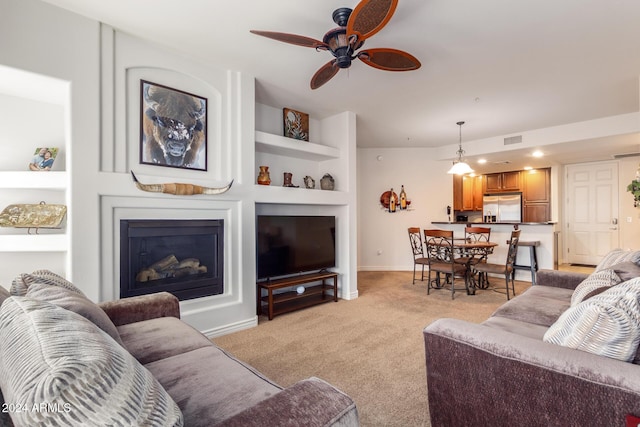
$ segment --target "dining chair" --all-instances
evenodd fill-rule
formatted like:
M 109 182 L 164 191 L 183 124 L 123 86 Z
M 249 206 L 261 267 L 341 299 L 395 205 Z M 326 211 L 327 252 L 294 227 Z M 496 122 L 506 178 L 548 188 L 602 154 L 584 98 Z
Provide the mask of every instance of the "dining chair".
M 512 274 L 514 267 L 517 250 L 518 242 L 521 230 L 513 230 L 511 234 L 506 260 L 504 264 L 497 264 L 485 262 L 486 263 L 480 263 L 473 265 L 473 271 L 484 275 L 485 279 L 490 274 L 499 274 L 504 275 L 505 279 L 506 291 L 507 299 L 510 300 L 509 291 L 509 283 L 511 280 L 511 287 L 513 295 L 515 297 L 514 275 Z
M 465 229 L 465 240 L 468 242 L 490 242 L 491 228 L 489 227 L 473 226 L 467 226 Z M 482 262 L 487 262 L 487 257 L 488 255 L 486 250 L 472 250 L 471 252 L 459 258 L 457 262 L 465 263 L 472 266 Z M 479 277 L 478 283 L 488 285 L 488 278 L 485 274 L 484 277 Z
M 428 263 L 428 259 L 425 255 L 424 251 L 424 247 L 422 239 L 421 231 L 419 227 L 408 227 L 408 233 L 414 260 L 413 271 L 413 284 L 415 284 L 416 265 L 421 265 L 422 271 L 421 280 L 424 281 L 424 268 Z
M 444 285 L 441 280 L 440 274 L 445 274 L 445 282 L 451 281 L 451 298 L 454 299 L 454 293 L 461 288 L 455 289 L 455 278 L 463 278 L 465 283 L 465 289 L 469 294 L 467 269 L 467 265 L 455 262 L 455 255 L 453 237 L 453 231 L 447 230 L 431 229 L 424 231 L 428 264 L 428 281 L 427 290 L 429 295 L 431 288 L 436 289 L 443 289 Z M 436 277 L 432 280 L 431 276 L 432 272 L 436 273 Z

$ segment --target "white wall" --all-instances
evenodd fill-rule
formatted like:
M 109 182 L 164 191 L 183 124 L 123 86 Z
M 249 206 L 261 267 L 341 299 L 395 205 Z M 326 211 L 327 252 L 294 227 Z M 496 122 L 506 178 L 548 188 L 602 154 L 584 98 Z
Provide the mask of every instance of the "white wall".
M 452 176 L 446 173 L 451 163 L 434 160 L 430 149 L 378 149 L 357 149 L 358 169 L 358 237 L 359 256 L 358 265 L 360 270 L 408 270 L 414 268 L 407 231 L 408 227 L 417 226 L 424 229 L 432 226 L 430 221 L 447 221 L 446 206 L 452 204 Z M 398 194 L 402 184 L 411 200 L 410 210 L 390 213 L 383 209 L 380 203 L 380 194 L 393 188 Z
M 110 27 L 36 0 L 0 0 L 0 64 L 69 82 L 71 93 L 62 131 L 66 144 L 66 169 L 71 179 L 65 196 L 68 207 L 69 271 L 58 271 L 76 284 L 94 301 L 117 298 L 119 291 L 119 220 L 135 218 L 182 219 L 192 218 L 221 219 L 225 221 L 225 289 L 224 294 L 180 302 L 183 319 L 208 335 L 213 336 L 256 325 L 255 230 L 256 203 L 281 204 L 285 210 L 288 202 L 267 200 L 256 184 L 255 139 L 255 83 L 253 77 L 222 68 L 213 69 L 176 52 L 114 30 Z M 139 164 L 140 82 L 141 78 L 208 98 L 207 129 L 208 171 L 200 171 Z M 317 193 L 321 201 L 316 200 L 312 191 L 305 194 L 302 209 L 319 209 L 339 216 L 341 249 L 340 264 L 342 298 L 357 297 L 355 217 L 355 204 L 347 196 L 355 194 L 355 114 L 346 112 L 312 124 L 311 132 L 324 133 L 329 140 L 340 141 L 340 158 L 320 162 L 322 168 L 338 177 L 337 191 L 331 195 Z M 143 192 L 136 188 L 129 173 L 132 169 L 143 183 L 187 182 L 208 187 L 220 186 L 234 179 L 232 190 L 217 196 L 180 196 Z M 17 142 L 26 145 L 11 152 L 33 152 L 34 136 Z M 43 267 L 38 265 L 22 264 L 15 266 L 14 276 L 20 273 Z M 282 118 L 271 119 L 261 117 L 265 126 L 281 127 Z M 26 117 L 19 122 L 24 125 L 30 119 Z

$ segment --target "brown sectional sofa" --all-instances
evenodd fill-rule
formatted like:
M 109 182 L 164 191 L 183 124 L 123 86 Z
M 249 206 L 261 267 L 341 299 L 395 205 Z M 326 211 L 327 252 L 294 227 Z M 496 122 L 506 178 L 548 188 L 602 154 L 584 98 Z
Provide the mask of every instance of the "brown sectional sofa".
M 424 331 L 429 409 L 432 427 L 457 426 L 624 426 L 627 414 L 640 415 L 640 365 L 542 341 L 546 332 L 570 305 L 574 289 L 589 275 L 541 269 L 537 276 L 537 284 L 499 308 L 491 317 L 481 324 L 477 324 L 455 319 L 440 319 L 427 326 Z
M 81 291 L 63 278 L 44 269 L 33 273 L 21 275 L 13 282 L 10 293 L 0 286 L 0 379 L 2 411 L 0 415 L 0 426 L 23 425 L 48 425 L 91 426 L 114 425 L 183 426 L 358 426 L 359 421 L 356 405 L 350 397 L 318 378 L 310 377 L 284 389 L 212 343 L 208 338 L 181 320 L 179 301 L 175 296 L 165 292 L 96 304 L 89 301 Z
M 151 372 L 182 410 L 185 426 L 253 426 L 276 425 L 333 426 L 358 426 L 358 415 L 355 405 L 351 398 L 318 378 L 304 379 L 285 390 L 248 365 L 240 361 L 213 344 L 209 339 L 179 319 L 180 315 L 178 300 L 172 294 L 160 293 L 147 296 L 128 298 L 101 304 L 102 308 L 113 321 L 127 350 Z

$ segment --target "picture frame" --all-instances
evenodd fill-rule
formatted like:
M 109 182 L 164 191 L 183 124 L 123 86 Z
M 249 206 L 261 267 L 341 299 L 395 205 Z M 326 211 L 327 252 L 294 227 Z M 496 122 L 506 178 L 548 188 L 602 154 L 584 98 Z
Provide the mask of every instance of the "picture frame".
M 163 85 L 140 79 L 140 163 L 159 166 L 206 171 L 207 167 L 207 98 Z
M 29 163 L 29 170 L 34 171 L 48 171 L 52 169 L 56 157 L 57 157 L 59 149 L 56 147 L 39 147 L 35 149 L 35 150 L 31 159 Z
M 284 136 L 289 138 L 306 141 L 309 141 L 309 114 L 288 108 L 283 108 Z

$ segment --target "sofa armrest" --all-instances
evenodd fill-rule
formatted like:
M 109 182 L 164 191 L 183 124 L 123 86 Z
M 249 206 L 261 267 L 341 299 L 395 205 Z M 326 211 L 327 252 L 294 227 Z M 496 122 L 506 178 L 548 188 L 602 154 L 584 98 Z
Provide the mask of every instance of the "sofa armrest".
M 324 381 L 313 377 L 298 382 L 293 385 L 247 409 L 223 421 L 215 426 L 235 427 L 282 426 L 359 426 L 359 419 L 355 404 L 351 398 Z
M 433 427 L 458 425 L 543 426 L 591 425 L 606 426 L 625 425 L 625 414 L 640 415 L 640 366 L 560 346 L 482 325 L 454 319 L 439 319 L 424 329 L 429 408 Z
M 541 285 L 569 289 L 573 289 L 590 275 L 584 273 L 541 269 L 536 274 L 536 285 Z
M 100 303 L 99 305 L 106 313 L 116 326 L 162 317 L 173 317 L 180 318 L 180 312 L 179 299 L 172 294 L 167 292 L 158 292 L 153 294 L 124 298 L 117 300 Z

